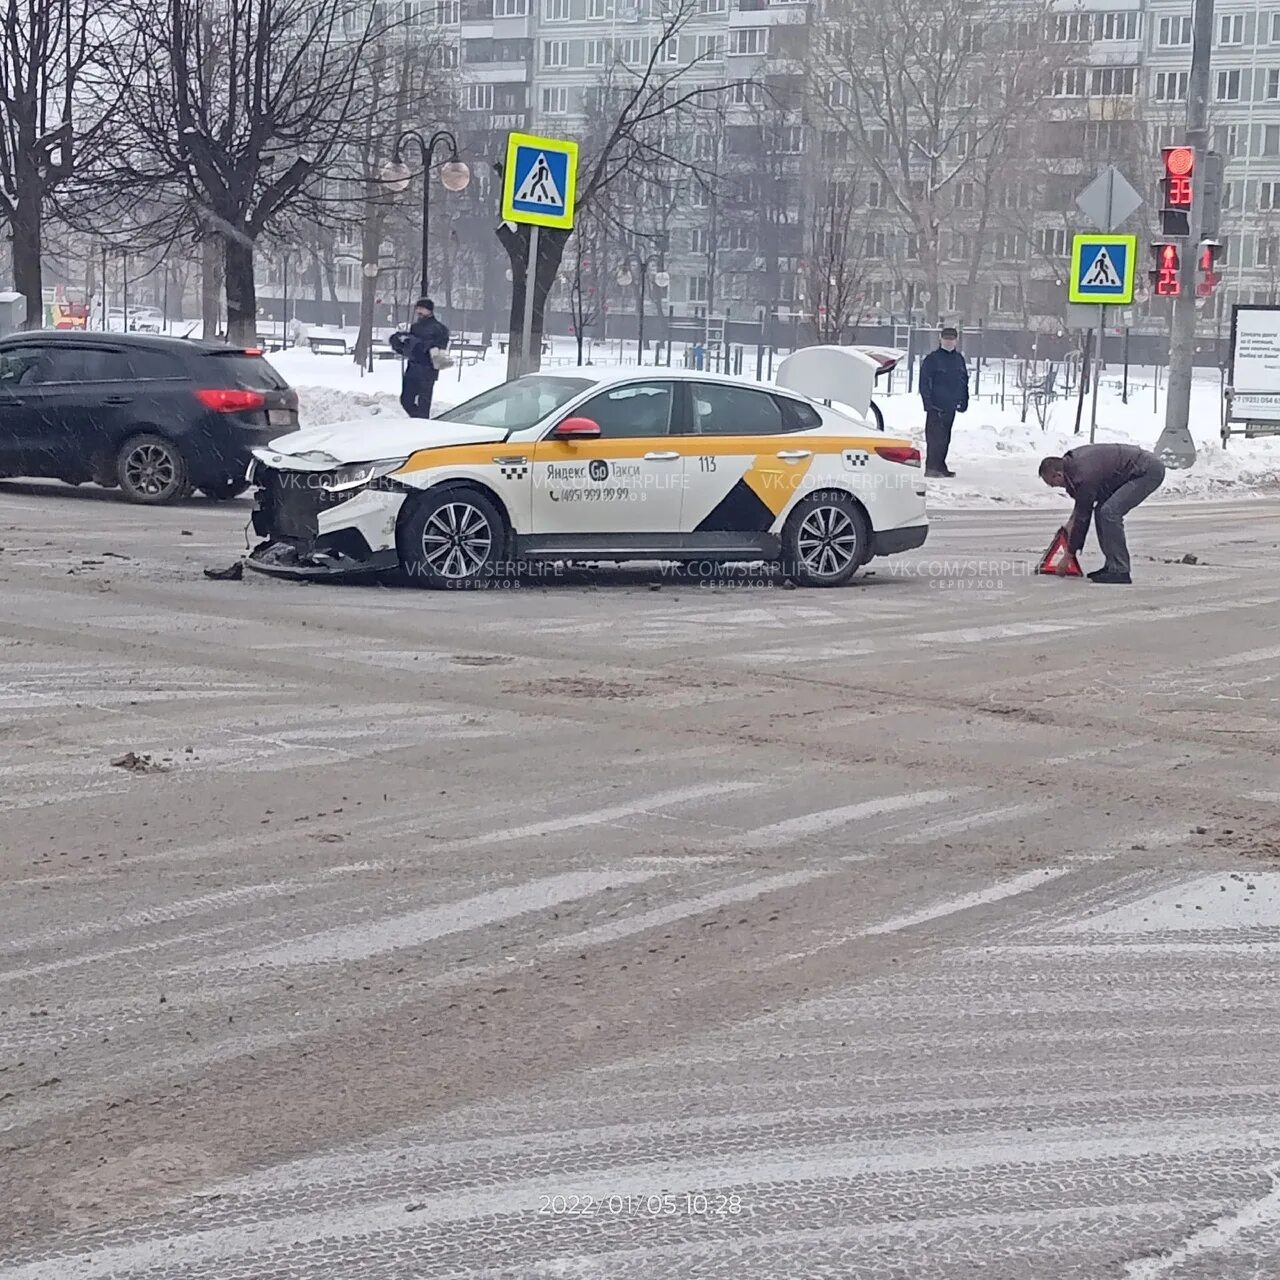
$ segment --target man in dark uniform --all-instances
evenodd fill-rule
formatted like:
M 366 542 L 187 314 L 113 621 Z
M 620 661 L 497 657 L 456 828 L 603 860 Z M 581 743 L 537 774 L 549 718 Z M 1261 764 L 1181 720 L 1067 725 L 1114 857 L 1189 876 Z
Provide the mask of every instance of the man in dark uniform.
M 1108 584 L 1131 584 L 1131 568 L 1124 528 L 1124 516 L 1158 489 L 1165 477 L 1165 466 L 1155 455 L 1136 446 L 1110 443 L 1080 446 L 1061 457 L 1047 457 L 1040 462 L 1039 475 L 1051 487 L 1064 488 L 1076 504 L 1067 526 L 1069 548 L 1074 555 L 1082 549 L 1092 517 L 1096 514 L 1097 537 L 1105 559 L 1102 568 L 1086 575 L 1094 582 Z M 1064 556 L 1062 572 L 1068 564 Z
M 414 320 L 407 333 L 402 331 L 391 336 L 390 345 L 395 352 L 406 359 L 400 400 L 405 412 L 412 418 L 426 418 L 430 416 L 431 403 L 438 372 L 431 356 L 432 350 L 446 350 L 450 339 L 449 330 L 435 317 L 433 300 L 423 297 L 416 302 Z
M 955 476 L 946 466 L 955 414 L 967 412 L 969 397 L 966 361 L 957 349 L 958 333 L 954 327 L 944 327 L 940 334 L 940 346 L 924 358 L 920 366 L 919 389 L 926 414 L 925 432 L 927 449 L 925 475 L 937 478 Z

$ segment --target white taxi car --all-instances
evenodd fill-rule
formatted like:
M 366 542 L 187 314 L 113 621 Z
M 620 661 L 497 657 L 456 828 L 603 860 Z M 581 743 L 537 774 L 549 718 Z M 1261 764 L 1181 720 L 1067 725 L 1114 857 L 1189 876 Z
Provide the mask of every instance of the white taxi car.
M 475 585 L 538 561 L 780 562 L 784 572 L 803 586 L 845 584 L 868 560 L 921 546 L 928 530 L 919 452 L 909 441 L 884 436 L 854 411 L 839 411 L 788 387 L 765 386 L 694 371 L 634 368 L 536 373 L 498 386 L 430 420 L 371 420 L 292 433 L 256 451 L 249 479 L 257 485 L 253 527 L 262 540 L 247 558 L 250 567 L 289 576 L 324 576 L 401 568 L 414 583 L 435 588 Z M 849 354 L 862 363 L 867 403 L 874 376 L 874 361 Z M 818 370 L 821 357 L 799 352 Z M 816 395 L 831 395 L 818 376 Z M 790 384 L 805 382 L 807 365 Z

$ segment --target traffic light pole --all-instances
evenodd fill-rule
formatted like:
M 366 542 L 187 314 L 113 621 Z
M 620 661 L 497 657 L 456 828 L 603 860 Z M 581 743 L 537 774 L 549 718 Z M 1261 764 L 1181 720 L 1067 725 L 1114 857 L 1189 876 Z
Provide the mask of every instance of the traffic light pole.
M 1189 429 L 1190 405 L 1193 372 L 1197 310 L 1196 271 L 1199 258 L 1198 249 L 1203 221 L 1206 170 L 1210 139 L 1208 117 L 1210 78 L 1210 55 L 1213 36 L 1214 0 L 1194 0 L 1191 68 L 1188 82 L 1186 144 L 1194 150 L 1195 161 L 1192 171 L 1192 197 L 1188 220 L 1188 244 L 1181 258 L 1180 292 L 1173 302 L 1165 426 L 1154 451 L 1171 468 L 1188 468 L 1195 463 L 1196 451 Z

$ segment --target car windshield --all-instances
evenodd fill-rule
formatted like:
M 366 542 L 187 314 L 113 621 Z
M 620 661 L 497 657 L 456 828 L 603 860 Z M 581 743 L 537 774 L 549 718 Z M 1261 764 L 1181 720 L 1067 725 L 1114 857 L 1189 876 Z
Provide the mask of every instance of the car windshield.
M 438 415 L 438 420 L 516 431 L 527 429 L 562 407 L 571 399 L 595 385 L 592 379 L 529 375 L 491 389 Z

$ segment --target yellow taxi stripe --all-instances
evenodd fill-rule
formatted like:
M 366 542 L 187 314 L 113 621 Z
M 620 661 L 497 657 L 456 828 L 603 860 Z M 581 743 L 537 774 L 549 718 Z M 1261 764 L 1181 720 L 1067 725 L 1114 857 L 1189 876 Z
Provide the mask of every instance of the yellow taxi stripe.
M 812 464 L 813 456 L 788 462 L 771 454 L 758 455 L 742 479 L 775 517 L 780 516 L 804 481 Z
M 734 436 L 680 435 L 590 440 L 573 443 L 549 440 L 425 448 L 413 454 L 396 475 L 446 466 L 491 464 L 497 459 L 522 454 L 537 462 L 570 462 L 597 459 L 636 459 L 651 451 L 674 452 L 684 457 L 758 455 L 763 459 L 780 450 L 805 449 L 818 456 L 856 449 L 871 453 L 881 446 L 912 447 L 910 440 L 884 436 L 837 436 L 796 433 L 770 436 Z M 792 464 L 783 464 L 788 474 L 801 468 Z

